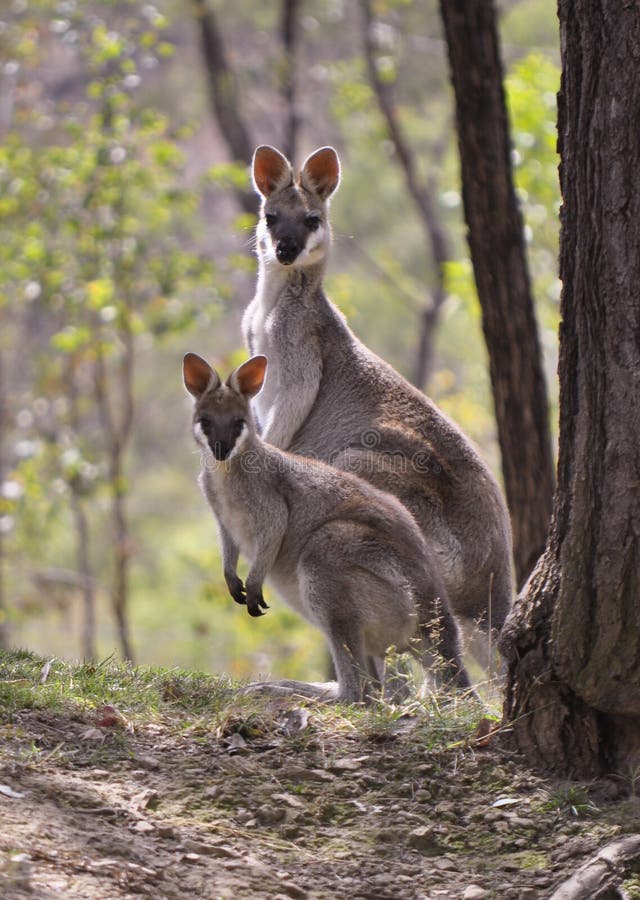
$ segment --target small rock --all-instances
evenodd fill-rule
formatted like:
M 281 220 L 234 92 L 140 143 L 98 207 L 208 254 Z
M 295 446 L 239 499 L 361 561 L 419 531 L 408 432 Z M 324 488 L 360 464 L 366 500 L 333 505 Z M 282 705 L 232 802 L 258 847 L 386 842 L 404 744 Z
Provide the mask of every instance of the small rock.
M 159 760 L 155 757 L 150 755 L 140 755 L 135 758 L 136 763 L 140 765 L 143 769 L 156 770 L 160 768 L 160 764 Z
M 278 773 L 279 781 L 301 782 L 310 781 L 331 781 L 335 780 L 336 776 L 330 772 L 322 769 L 309 769 L 293 764 L 289 764 L 281 767 Z
M 369 759 L 368 755 L 356 758 L 345 758 L 333 761 L 329 766 L 331 770 L 339 772 L 348 771 L 355 771 L 359 769 L 365 761 Z
M 305 805 L 303 802 L 293 795 L 286 793 L 276 793 L 272 795 L 272 799 L 285 803 L 286 805 L 295 809 L 304 809 Z
M 454 860 L 447 857 L 443 857 L 438 859 L 434 859 L 431 863 L 431 867 L 439 871 L 450 871 L 457 868 L 458 864 Z
M 172 826 L 166 825 L 159 825 L 157 828 L 157 832 L 160 837 L 170 839 L 175 838 L 176 834 L 175 830 Z
M 374 840 L 379 843 L 394 843 L 398 842 L 402 835 L 402 831 L 397 828 L 390 827 L 381 829 L 374 835 Z
M 269 825 L 276 824 L 283 821 L 285 817 L 285 810 L 281 807 L 275 807 L 269 804 L 264 804 L 255 811 L 255 815 L 258 821 L 262 825 Z
M 520 889 L 518 896 L 518 900 L 538 900 L 539 896 L 539 892 L 535 889 L 530 887 Z
M 420 826 L 414 829 L 409 833 L 408 842 L 409 846 L 423 853 L 435 855 L 440 853 L 441 849 L 438 845 L 433 826 Z
M 220 785 L 213 785 L 204 789 L 204 796 L 210 799 L 217 799 L 220 795 L 222 790 Z
M 133 825 L 132 830 L 138 833 L 148 833 L 156 830 L 153 824 L 145 820 L 139 820 Z
M 470 884 L 465 890 L 463 894 L 463 900 L 483 900 L 489 896 L 489 892 L 478 885 L 474 884 Z

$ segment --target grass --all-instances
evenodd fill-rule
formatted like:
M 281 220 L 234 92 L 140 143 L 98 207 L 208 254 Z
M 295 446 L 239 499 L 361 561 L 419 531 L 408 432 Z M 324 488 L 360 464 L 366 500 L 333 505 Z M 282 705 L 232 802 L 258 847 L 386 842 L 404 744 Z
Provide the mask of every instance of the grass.
M 96 664 L 75 664 L 55 659 L 48 661 L 28 651 L 8 651 L 0 653 L 0 723 L 9 723 L 19 710 L 45 710 L 88 719 L 106 705 L 115 707 L 125 720 L 134 725 L 169 716 L 179 728 L 207 727 L 223 737 L 236 733 L 249 741 L 272 731 L 274 715 L 280 715 L 282 706 L 263 694 L 239 692 L 240 683 L 223 676 L 215 676 L 173 668 L 127 665 L 110 657 Z M 472 740 L 482 714 L 482 707 L 474 697 L 440 691 L 429 691 L 423 698 L 413 697 L 401 705 L 379 701 L 365 707 L 300 701 L 299 705 L 312 707 L 315 720 L 324 731 L 342 737 L 356 732 L 376 742 L 393 741 L 397 735 L 419 726 L 425 747 L 445 747 L 454 742 Z M 314 728 L 308 728 L 290 735 L 291 741 L 306 742 L 313 736 Z

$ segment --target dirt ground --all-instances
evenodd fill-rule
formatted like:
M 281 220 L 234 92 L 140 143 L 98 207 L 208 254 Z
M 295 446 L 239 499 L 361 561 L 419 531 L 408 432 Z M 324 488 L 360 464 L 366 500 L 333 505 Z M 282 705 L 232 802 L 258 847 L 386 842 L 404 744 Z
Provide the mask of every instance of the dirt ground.
M 15 709 L 0 728 L 0 896 L 11 898 L 302 898 L 520 898 L 550 897 L 553 888 L 605 843 L 622 834 L 640 831 L 640 803 L 622 782 L 612 780 L 592 785 L 559 784 L 534 775 L 496 736 L 487 743 L 455 735 L 433 746 L 429 716 L 405 715 L 390 721 L 368 713 L 357 720 L 287 699 L 265 701 L 260 712 L 235 714 L 232 703 L 222 720 L 159 712 L 135 724 L 111 708 L 79 710 Z M 639 896 L 630 882 L 628 896 Z

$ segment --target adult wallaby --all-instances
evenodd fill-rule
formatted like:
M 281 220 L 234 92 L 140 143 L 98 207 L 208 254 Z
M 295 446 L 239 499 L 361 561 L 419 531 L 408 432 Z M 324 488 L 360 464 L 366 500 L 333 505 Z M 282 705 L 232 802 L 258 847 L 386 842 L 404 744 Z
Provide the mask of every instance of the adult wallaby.
M 384 652 L 393 644 L 400 651 L 412 648 L 412 639 L 420 637 L 426 660 L 431 639 L 445 662 L 445 678 L 465 689 L 469 684 L 460 656 L 457 626 L 449 608 L 435 562 L 415 521 L 395 497 L 382 492 L 352 474 L 335 470 L 323 463 L 284 452 L 265 443 L 257 433 L 249 402 L 262 388 L 266 367 L 265 356 L 256 356 L 237 368 L 224 383 L 203 358 L 188 352 L 183 362 L 184 384 L 195 399 L 193 418 L 194 435 L 202 451 L 201 487 L 219 523 L 223 550 L 224 574 L 231 596 L 258 617 L 266 607 L 261 589 L 266 578 L 290 606 L 321 629 L 328 642 L 339 681 L 335 699 L 353 703 L 370 697 L 373 683 L 382 681 Z M 283 682 L 308 694 L 327 694 L 327 686 Z M 236 571 L 240 551 L 251 561 L 245 585 Z
M 327 203 L 340 181 L 340 164 L 335 150 L 324 146 L 308 157 L 296 179 L 289 161 L 273 147 L 260 146 L 253 158 L 253 182 L 263 201 L 257 231 L 259 267 L 257 291 L 243 318 L 243 331 L 251 354 L 263 353 L 269 358 L 269 375 L 255 405 L 262 436 L 268 442 L 297 454 L 320 458 L 341 469 L 353 471 L 380 488 L 396 495 L 414 516 L 438 562 L 453 613 L 501 629 L 512 598 L 511 535 L 509 518 L 499 486 L 469 440 L 436 406 L 354 336 L 341 313 L 326 297 L 322 283 L 330 242 Z

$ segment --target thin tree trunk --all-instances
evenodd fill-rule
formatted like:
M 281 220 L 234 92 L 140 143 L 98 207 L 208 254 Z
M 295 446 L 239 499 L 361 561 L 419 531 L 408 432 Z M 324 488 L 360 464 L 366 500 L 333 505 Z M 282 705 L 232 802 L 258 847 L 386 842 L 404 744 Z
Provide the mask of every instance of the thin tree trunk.
M 77 567 L 82 579 L 83 612 L 84 616 L 82 627 L 82 651 L 85 661 L 91 661 L 96 659 L 96 647 L 95 643 L 96 627 L 95 604 L 95 584 L 90 565 L 90 553 L 89 526 L 88 521 L 81 497 L 74 492 L 72 487 L 71 503 L 76 535 L 76 553 Z
M 506 626 L 502 643 L 508 666 L 505 717 L 513 722 L 514 737 L 531 760 L 559 772 L 592 775 L 615 769 L 631 771 L 640 764 L 640 630 L 637 623 L 640 592 L 640 308 L 637 297 L 640 280 L 640 187 L 636 176 L 640 165 L 640 83 L 637 77 L 636 52 L 640 42 L 640 24 L 635 7 L 619 0 L 613 3 L 559 0 L 563 73 L 559 102 L 559 132 L 562 197 L 560 273 L 563 284 L 559 359 L 560 411 L 558 482 L 548 546 Z
M 418 346 L 412 381 L 420 390 L 425 386 L 433 365 L 433 343 L 442 305 L 446 299 L 445 284 L 445 264 L 451 257 L 448 235 L 437 213 L 433 184 L 421 182 L 418 176 L 415 156 L 401 127 L 389 86 L 380 78 L 376 63 L 373 29 L 373 19 L 370 0 L 360 0 L 363 19 L 364 49 L 368 75 L 397 157 L 403 172 L 408 192 L 418 212 L 435 270 L 435 281 L 428 301 L 421 312 Z
M 482 313 L 482 323 L 488 351 L 506 494 L 511 515 L 518 585 L 523 584 L 545 547 L 553 494 L 553 474 L 547 396 L 525 251 L 522 221 L 513 186 L 508 125 L 494 4 L 489 0 L 473 4 L 463 0 L 441 0 L 440 5 L 446 36 L 456 104 L 464 206 L 470 250 Z
M 225 50 L 223 38 L 216 16 L 206 0 L 192 0 L 195 17 L 199 30 L 212 111 L 219 128 L 220 134 L 227 146 L 232 160 L 250 164 L 253 152 L 253 144 L 249 129 L 242 116 L 235 74 L 228 62 Z M 252 191 L 237 189 L 235 193 L 239 204 L 244 212 L 256 214 L 257 202 Z
M 81 643 L 84 659 L 90 661 L 96 658 L 95 637 L 96 633 L 95 596 L 95 582 L 90 560 L 90 533 L 89 522 L 85 511 L 80 484 L 73 480 L 70 485 L 72 513 L 75 527 L 77 568 L 82 578 L 83 618 Z M 79 436 L 81 431 L 78 389 L 76 378 L 76 361 L 72 356 L 69 360 L 67 376 L 69 385 L 70 423 L 75 435 Z
M 8 608 L 6 593 L 5 566 L 5 549 L 4 532 L 0 526 L 0 649 L 8 649 L 9 643 Z M 3 349 L 0 346 L 0 486 L 4 482 L 5 468 L 5 439 L 7 414 L 6 401 L 7 390 L 5 380 Z
M 300 33 L 299 24 L 299 18 L 301 6 L 301 0 L 282 0 L 280 31 L 283 49 L 281 83 L 286 115 L 283 152 L 291 162 L 296 160 L 298 137 L 300 122 L 300 116 L 297 104 L 297 78 L 296 67 Z
M 133 365 L 134 351 L 133 336 L 129 328 L 125 326 L 121 334 L 124 345 L 124 352 L 118 374 L 120 382 L 120 395 L 123 407 L 120 417 L 116 417 L 110 405 L 107 370 L 102 355 L 98 350 L 95 363 L 95 392 L 104 434 L 109 447 L 109 481 L 111 496 L 111 516 L 115 546 L 114 555 L 114 572 L 112 590 L 112 605 L 123 656 L 125 660 L 133 661 L 133 651 L 129 633 L 128 612 L 128 577 L 131 545 L 126 508 L 126 492 L 123 465 L 124 454 L 129 441 L 133 422 L 134 405 L 133 390 Z

